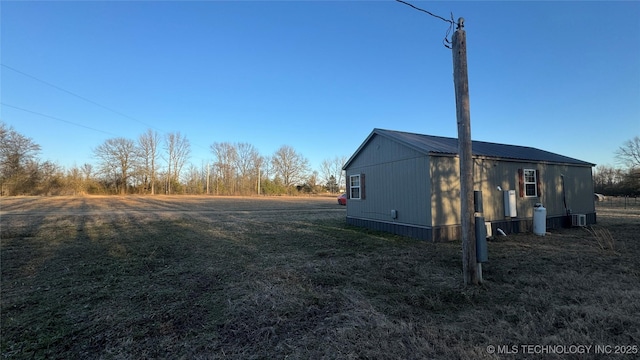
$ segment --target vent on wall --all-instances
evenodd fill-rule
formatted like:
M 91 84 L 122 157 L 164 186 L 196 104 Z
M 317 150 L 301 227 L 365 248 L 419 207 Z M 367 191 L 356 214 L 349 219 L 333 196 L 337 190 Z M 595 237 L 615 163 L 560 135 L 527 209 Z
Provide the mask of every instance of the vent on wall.
M 584 214 L 572 214 L 571 217 L 572 222 L 572 226 L 578 226 L 582 227 L 586 226 L 586 215 Z

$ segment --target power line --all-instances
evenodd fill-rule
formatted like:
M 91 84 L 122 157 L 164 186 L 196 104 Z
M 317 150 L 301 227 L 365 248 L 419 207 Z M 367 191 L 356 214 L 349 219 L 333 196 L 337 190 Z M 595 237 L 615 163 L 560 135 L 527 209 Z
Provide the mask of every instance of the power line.
M 121 135 L 102 130 L 67 120 L 57 117 L 35 111 L 16 106 L 2 102 L 0 102 L 0 105 L 22 111 L 24 112 L 33 114 L 51 119 L 69 124 L 91 130 L 112 136 L 121 137 Z M 209 149 L 201 145 L 189 142 L 190 145 L 194 145 L 203 149 L 208 150 Z M 199 160 L 205 160 L 201 156 Z M 167 133 L 162 133 L 165 135 Z
M 41 79 L 17 69 L 7 65 L 3 63 L 0 65 L 8 69 L 27 77 L 49 86 L 85 101 L 102 108 L 116 114 L 129 119 L 135 121 L 148 127 L 163 132 L 163 131 L 130 116 L 111 108 L 92 100 L 65 89 L 61 87 Z
M 34 111 L 19 107 L 15 106 L 2 102 L 0 102 L 1 105 L 25 112 L 37 115 L 55 120 L 81 127 L 95 131 L 114 136 L 119 136 L 116 134 L 112 133 L 102 130 L 94 128 L 63 119 L 49 115 Z
M 451 12 L 451 19 L 447 19 L 441 16 L 435 14 L 427 10 L 418 7 L 412 4 L 402 0 L 395 0 L 398 2 L 406 5 L 414 9 L 425 13 L 431 16 L 441 20 L 450 24 L 448 29 L 443 40 L 443 45 L 451 50 L 451 42 L 448 38 L 454 25 L 459 25 L 453 19 L 453 15 Z
M 455 24 L 455 22 L 453 20 L 447 19 L 438 15 L 431 13 L 431 12 L 421 8 L 417 7 L 412 4 L 409 3 L 402 0 L 395 0 L 398 2 L 402 3 L 415 9 L 419 11 L 424 12 L 431 16 L 439 19 L 446 22 L 451 24 Z
M 80 95 L 37 77 L 5 64 L 0 64 L 2 66 L 8 69 L 27 77 L 66 93 L 116 114 L 142 124 L 163 134 L 168 134 L 164 131 L 154 127 L 130 116 Z M 38 115 L 63 122 L 108 134 L 111 135 L 118 136 L 118 135 L 69 121 L 26 109 L 7 104 L 2 103 L 2 105 L 26 112 L 32 113 Z M 203 149 L 208 150 L 208 148 L 194 143 L 194 145 Z

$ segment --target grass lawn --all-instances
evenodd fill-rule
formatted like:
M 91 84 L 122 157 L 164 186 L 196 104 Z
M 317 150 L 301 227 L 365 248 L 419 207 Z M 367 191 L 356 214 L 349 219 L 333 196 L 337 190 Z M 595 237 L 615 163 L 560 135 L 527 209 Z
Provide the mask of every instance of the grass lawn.
M 542 237 L 529 234 L 511 235 L 489 242 L 489 262 L 483 268 L 485 283 L 476 287 L 462 286 L 461 243 L 431 243 L 345 226 L 345 210 L 332 198 L 131 197 L 2 198 L 0 202 L 1 336 L 1 358 L 207 359 L 344 358 L 403 359 L 552 358 L 605 358 L 607 354 L 596 354 L 595 345 L 612 346 L 604 349 L 634 352 L 616 358 L 631 359 L 640 355 L 640 210 L 615 207 L 598 208 L 598 234 L 610 234 L 614 241 L 581 228 L 559 230 Z M 562 346 L 571 353 L 570 345 L 593 346 L 588 353 L 550 354 L 523 353 L 522 344 Z M 510 350 L 511 354 L 490 353 L 487 346 Z

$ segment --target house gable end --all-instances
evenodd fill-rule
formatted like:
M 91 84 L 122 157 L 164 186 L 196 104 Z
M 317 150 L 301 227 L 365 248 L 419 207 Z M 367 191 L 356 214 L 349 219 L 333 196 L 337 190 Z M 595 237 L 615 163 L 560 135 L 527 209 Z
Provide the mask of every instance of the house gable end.
M 380 136 L 374 133 L 374 136 L 369 137 L 349 160 L 345 164 L 343 169 L 362 168 L 375 165 L 380 164 L 427 156 L 428 155 L 393 139 L 385 136 Z
M 415 147 L 391 137 L 376 133 L 376 128 L 356 151 L 351 158 L 347 161 L 343 167 L 344 171 L 350 168 L 360 168 L 377 164 L 397 161 L 407 159 L 427 156 L 428 154 Z

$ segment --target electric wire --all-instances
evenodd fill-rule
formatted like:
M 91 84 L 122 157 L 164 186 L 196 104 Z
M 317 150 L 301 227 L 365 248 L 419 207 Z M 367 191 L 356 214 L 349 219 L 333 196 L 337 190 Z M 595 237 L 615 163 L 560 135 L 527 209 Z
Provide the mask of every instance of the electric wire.
M 453 21 L 453 13 L 451 12 L 450 14 L 451 18 L 451 22 L 448 28 L 444 38 L 443 40 L 443 44 L 446 48 L 451 49 L 452 49 L 452 46 L 449 44 L 452 44 L 452 41 L 449 40 L 449 36 L 451 33 L 451 32 L 453 29 L 454 22 Z
M 68 90 L 32 75 L 3 63 L 2 62 L 1 66 L 27 77 L 49 86 L 85 101 L 109 111 L 118 115 L 137 122 L 150 128 L 163 132 L 163 131 L 135 118 L 114 109 L 82 96 L 78 94 Z
M 53 116 L 45 114 L 31 110 L 8 104 L 0 101 L 0 105 L 18 110 L 29 113 L 55 120 L 70 124 L 76 126 L 103 133 L 109 135 L 115 136 L 117 137 L 118 135 L 110 132 L 98 129 L 88 126 L 77 123 L 67 120 Z
M 431 13 L 431 12 L 421 8 L 417 7 L 412 4 L 409 3 L 402 0 L 395 0 L 398 2 L 402 3 L 415 9 L 419 11 L 424 12 L 431 16 L 439 19 L 448 23 L 455 24 L 455 22 L 453 20 L 447 19 L 441 16 Z
M 161 133 L 166 136 L 167 132 L 164 131 L 132 117 L 128 115 L 92 100 L 54 84 L 3 63 L 2 62 L 1 66 L 22 75 L 78 98 L 94 105 L 131 120 L 135 121 Z M 96 131 L 106 134 L 115 136 L 119 136 L 119 135 L 87 126 L 70 121 L 34 111 L 27 109 L 4 103 L 0 103 L 4 106 L 10 107 L 22 111 L 34 114 L 56 120 L 77 126 Z M 203 149 L 208 150 L 208 147 L 193 143 L 191 144 Z
M 427 10 L 418 7 L 412 4 L 402 0 L 395 0 L 398 2 L 406 5 L 414 9 L 425 13 L 431 16 L 441 20 L 445 22 L 449 23 L 449 27 L 443 40 L 443 45 L 449 49 L 453 48 L 449 45 L 452 42 L 449 40 L 449 36 L 454 25 L 461 25 L 453 20 L 453 13 L 451 13 L 451 19 L 447 19 L 441 16 L 435 14 Z
M 102 133 L 108 135 L 116 137 L 122 137 L 122 136 L 114 133 L 99 129 L 88 126 L 64 119 L 50 115 L 35 111 L 12 105 L 4 102 L 0 102 L 0 105 L 24 112 L 33 114 L 72 125 L 83 128 Z M 203 149 L 208 150 L 208 149 L 201 145 L 189 142 L 189 144 L 199 147 Z M 166 132 L 162 134 L 166 136 Z M 199 158 L 201 160 L 205 159 Z

